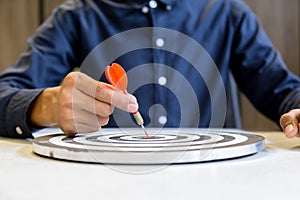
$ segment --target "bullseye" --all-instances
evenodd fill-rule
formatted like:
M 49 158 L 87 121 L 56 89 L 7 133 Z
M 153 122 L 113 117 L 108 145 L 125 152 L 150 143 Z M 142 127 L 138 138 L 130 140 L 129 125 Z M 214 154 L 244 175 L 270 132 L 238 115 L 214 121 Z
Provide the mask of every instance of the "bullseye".
M 165 137 L 161 136 L 154 136 L 150 135 L 152 136 L 137 136 L 132 138 L 139 139 L 161 139 Z
M 144 139 L 156 139 L 158 137 L 152 136 L 146 135 L 148 136 L 143 136 Z

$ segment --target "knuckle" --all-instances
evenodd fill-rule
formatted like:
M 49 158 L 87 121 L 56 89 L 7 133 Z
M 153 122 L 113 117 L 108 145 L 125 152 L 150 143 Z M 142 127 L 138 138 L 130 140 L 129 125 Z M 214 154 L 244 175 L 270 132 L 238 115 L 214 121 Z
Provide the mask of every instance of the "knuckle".
M 69 90 L 62 90 L 60 96 L 60 100 L 64 102 L 70 102 L 72 98 L 73 94 L 73 92 Z
M 106 96 L 106 92 L 104 88 L 102 87 L 98 87 L 96 93 L 97 91 L 97 95 L 98 93 L 100 97 L 102 97 Z
M 111 90 L 106 87 L 105 85 L 100 84 L 99 83 L 97 88 L 96 86 L 96 96 L 97 96 L 99 100 L 104 100 L 106 102 L 110 103 L 112 102 L 111 98 L 112 100 L 112 94 Z
M 280 118 L 280 122 L 284 124 L 288 123 L 292 120 L 292 116 L 288 113 L 283 114 Z
M 61 95 L 60 96 L 59 103 L 58 101 L 60 108 L 60 110 L 65 113 L 68 112 L 66 113 L 73 112 L 71 111 L 73 106 L 72 107 L 73 103 L 73 94 L 70 92 L 66 91 L 62 91 Z
M 101 86 L 96 88 L 98 89 L 96 91 L 99 96 L 103 97 L 107 95 L 107 90 L 106 92 L 105 87 Z
M 78 80 L 80 76 L 79 77 L 79 72 L 72 72 L 70 73 L 65 77 L 63 82 L 66 84 L 66 83 L 68 84 L 70 84 L 74 85 L 77 80 Z

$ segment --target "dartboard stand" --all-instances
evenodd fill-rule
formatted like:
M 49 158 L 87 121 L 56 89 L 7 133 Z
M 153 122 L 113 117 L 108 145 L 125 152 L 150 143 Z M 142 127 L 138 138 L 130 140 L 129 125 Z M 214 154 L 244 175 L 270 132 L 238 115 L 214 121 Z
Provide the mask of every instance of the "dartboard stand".
M 79 134 L 73 137 L 66 137 L 64 134 L 60 133 L 39 137 L 33 140 L 33 150 L 36 154 L 52 158 L 74 161 L 94 163 L 113 164 L 160 164 L 189 163 L 213 161 L 236 158 L 254 154 L 265 149 L 264 137 L 240 130 L 224 129 L 147 129 L 153 138 L 145 138 L 142 131 L 138 129 L 102 129 L 95 133 Z

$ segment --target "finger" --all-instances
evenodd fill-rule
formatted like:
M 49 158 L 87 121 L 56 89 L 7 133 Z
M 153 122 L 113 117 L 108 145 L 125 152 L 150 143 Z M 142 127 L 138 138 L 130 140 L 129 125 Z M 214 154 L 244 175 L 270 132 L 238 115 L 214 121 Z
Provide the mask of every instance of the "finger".
M 65 82 L 70 82 L 70 83 L 75 85 L 76 88 L 82 92 L 87 95 L 95 98 L 100 101 L 108 103 L 119 108 L 128 112 L 136 112 L 138 109 L 138 105 L 136 99 L 133 95 L 129 94 L 123 94 L 125 93 L 119 91 L 113 90 L 113 86 L 110 85 L 102 82 L 99 82 L 82 73 L 78 72 L 72 72 L 74 73 L 70 73 L 65 79 Z
M 98 131 L 101 126 L 103 126 L 107 124 L 109 120 L 109 116 L 107 117 L 102 117 L 86 111 L 82 109 L 74 109 L 73 112 L 72 117 L 68 116 L 67 116 L 61 121 L 60 126 L 63 131 L 68 135 L 73 135 L 77 133 L 84 133 Z
M 300 137 L 300 123 L 298 121 L 298 131 L 295 136 L 298 137 Z
M 299 123 L 298 120 L 299 111 L 293 110 L 283 115 L 282 116 L 280 119 L 280 124 L 283 130 L 285 135 L 289 138 L 295 137 L 298 133 L 299 132 L 298 123 Z
M 79 108 L 81 108 L 86 111 L 99 116 L 106 117 L 107 117 L 112 114 L 114 107 L 110 104 L 100 101 L 92 97 L 85 94 L 78 90 L 75 90 L 74 93 L 74 107 Z
M 65 79 L 70 80 L 68 81 L 73 82 L 74 86 L 83 93 L 89 96 L 94 97 L 95 97 L 95 94 L 98 83 L 98 81 L 97 81 L 85 74 L 80 72 L 72 72 L 74 73 L 70 73 Z
M 77 74 L 75 74 L 71 73 L 71 77 L 69 79 L 74 82 L 75 87 L 83 93 L 94 98 L 99 96 L 98 100 L 104 101 L 108 103 L 110 103 L 109 101 L 110 97 L 112 94 L 111 92 L 117 90 L 112 85 L 102 82 L 97 81 L 93 79 L 87 75 L 83 73 L 77 72 Z
M 76 130 L 75 131 L 73 130 L 64 130 L 62 129 L 64 133 L 68 136 L 73 136 L 79 133 L 83 134 L 84 133 L 90 133 L 98 131 L 101 127 L 97 128 L 99 129 L 90 126 L 86 124 L 82 123 L 83 124 L 77 124 Z
M 297 134 L 297 128 L 294 128 L 296 127 L 292 124 L 287 125 L 284 129 L 284 135 L 285 133 L 286 137 L 291 138 L 296 136 Z
M 111 88 L 107 87 L 107 84 L 99 82 L 96 91 L 95 98 L 98 100 L 108 103 L 121 109 L 125 111 L 130 112 L 132 113 L 137 111 L 138 109 L 138 104 L 136 98 L 132 95 L 128 93 L 124 93 L 120 91 L 112 90 Z
M 70 131 L 64 132 L 68 135 L 74 135 L 78 133 L 89 133 L 98 131 L 101 127 L 107 124 L 109 120 L 109 117 L 98 117 L 98 122 L 96 122 L 93 124 L 90 123 L 85 121 L 79 122 L 78 120 L 75 126 L 75 131 Z

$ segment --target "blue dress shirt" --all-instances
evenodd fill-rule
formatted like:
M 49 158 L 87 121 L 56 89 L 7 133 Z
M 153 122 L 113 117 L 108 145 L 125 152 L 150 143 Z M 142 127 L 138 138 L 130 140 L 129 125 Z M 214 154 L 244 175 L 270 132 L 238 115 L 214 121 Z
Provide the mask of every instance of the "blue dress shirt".
M 67 74 L 76 68 L 96 79 L 106 81 L 103 75 L 104 67 L 114 62 L 120 63 L 128 73 L 129 81 L 128 91 L 136 96 L 140 105 L 140 111 L 145 121 L 145 126 L 162 127 L 230 127 L 229 97 L 224 95 L 222 85 L 227 95 L 229 90 L 229 76 L 231 72 L 239 88 L 261 112 L 274 121 L 278 122 L 280 116 L 291 109 L 299 107 L 300 98 L 299 79 L 288 70 L 280 55 L 273 46 L 253 13 L 242 1 L 234 0 L 70 0 L 55 9 L 51 17 L 42 24 L 28 41 L 29 47 L 28 51 L 22 54 L 19 60 L 0 75 L 0 128 L 2 136 L 22 138 L 32 137 L 33 128 L 28 121 L 27 114 L 31 104 L 44 88 L 58 86 Z M 129 114 L 116 109 L 107 127 L 124 126 L 136 126 Z M 219 113 L 220 119 L 214 120 Z

